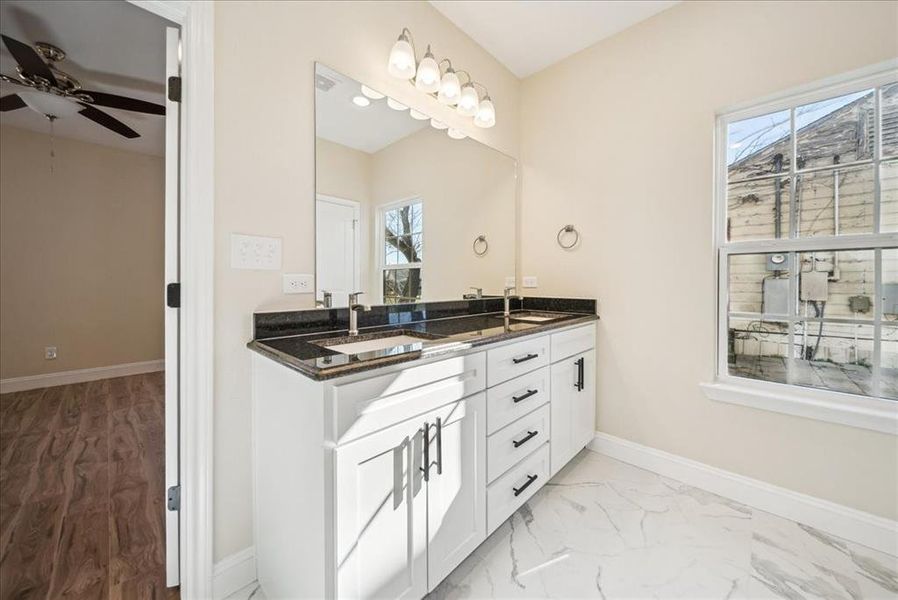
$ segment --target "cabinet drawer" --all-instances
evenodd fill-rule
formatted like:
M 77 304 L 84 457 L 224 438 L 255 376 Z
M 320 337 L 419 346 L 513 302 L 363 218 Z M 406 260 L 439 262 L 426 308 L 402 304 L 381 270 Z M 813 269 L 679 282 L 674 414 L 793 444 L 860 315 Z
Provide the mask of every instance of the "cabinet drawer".
M 506 427 L 489 436 L 487 443 L 488 464 L 487 469 L 487 480 L 491 481 L 502 475 L 510 467 L 532 452 L 532 450 L 550 439 L 550 405 L 543 405 L 542 407 L 510 424 Z
M 505 382 L 489 389 L 487 393 L 487 429 L 489 434 L 493 433 L 549 401 L 550 379 L 549 367 L 545 367 Z
M 551 335 L 551 360 L 554 362 L 582 352 L 585 352 L 595 347 L 595 325 L 591 324 Z
M 332 426 L 332 441 L 342 444 L 481 391 L 485 388 L 485 353 L 480 352 L 392 372 L 371 378 L 340 385 L 334 385 L 331 392 L 335 407 Z
M 542 367 L 549 363 L 549 336 L 543 336 L 536 338 L 528 339 L 487 351 L 487 385 L 491 387 L 520 375 Z
M 549 444 L 545 443 L 538 449 L 489 486 L 487 490 L 487 534 L 491 533 L 536 492 L 549 479 Z

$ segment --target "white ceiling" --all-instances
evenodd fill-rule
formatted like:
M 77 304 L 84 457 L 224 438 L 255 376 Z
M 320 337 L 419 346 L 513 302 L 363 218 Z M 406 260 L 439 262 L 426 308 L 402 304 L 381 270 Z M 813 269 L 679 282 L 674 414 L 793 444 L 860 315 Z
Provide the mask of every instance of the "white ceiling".
M 123 0 L 63 1 L 4 0 L 0 5 L 0 32 L 25 43 L 44 41 L 58 46 L 67 53 L 67 60 L 56 65 L 79 80 L 84 88 L 136 98 L 162 104 L 165 90 L 165 27 L 173 24 Z M 164 148 L 164 117 L 101 107 L 105 111 L 138 132 L 141 137 L 130 140 L 106 129 L 79 115 L 59 119 L 54 125 L 54 135 L 149 154 L 162 155 Z M 49 122 L 31 109 L 24 108 L 0 114 L 0 123 L 49 134 Z M 0 72 L 14 76 L 16 63 L 3 46 L 0 50 Z M 0 91 L 4 95 L 25 89 L 11 84 L 1 84 Z
M 519 78 L 527 77 L 583 49 L 679 3 L 678 1 L 622 0 L 616 1 L 598 0 L 584 1 L 562 0 L 431 0 L 431 4 L 502 63 Z
M 336 83 L 329 91 L 323 91 L 316 86 L 316 136 L 345 146 L 369 153 L 374 153 L 407 136 L 429 125 L 429 120 L 417 120 L 412 118 L 408 110 L 396 111 L 387 106 L 386 99 L 374 100 L 366 107 L 359 107 L 352 103 L 352 98 L 361 94 L 361 84 L 356 81 L 321 64 L 316 64 L 316 75 L 321 75 Z

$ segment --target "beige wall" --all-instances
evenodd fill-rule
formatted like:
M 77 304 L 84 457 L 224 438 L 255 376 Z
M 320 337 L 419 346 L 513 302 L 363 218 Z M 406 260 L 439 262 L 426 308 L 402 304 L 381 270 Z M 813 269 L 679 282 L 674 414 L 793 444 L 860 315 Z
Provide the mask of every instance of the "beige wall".
M 698 383 L 712 380 L 714 372 L 716 291 L 712 228 L 713 137 L 716 111 L 823 78 L 898 56 L 898 5 L 894 2 L 686 2 L 598 44 L 522 82 L 521 127 L 523 173 L 522 274 L 539 276 L 541 294 L 592 296 L 599 298 L 598 397 L 597 427 L 601 431 L 759 479 L 890 518 L 898 518 L 898 437 L 711 401 L 700 392 Z M 584 239 L 578 251 L 565 253 L 555 245 L 554 231 L 568 221 L 578 226 Z
M 219 560 L 252 544 L 251 506 L 250 363 L 245 343 L 251 338 L 251 313 L 261 309 L 310 307 L 312 296 L 283 296 L 280 272 L 235 270 L 229 268 L 228 238 L 231 231 L 283 237 L 283 272 L 314 273 L 314 240 L 314 61 L 319 61 L 398 100 L 462 128 L 498 149 L 515 156 L 518 148 L 518 80 L 427 3 L 421 2 L 220 2 L 216 4 L 215 51 L 216 186 L 215 355 L 215 560 Z M 471 70 L 490 90 L 498 112 L 497 126 L 483 131 L 385 72 L 389 50 L 404 25 L 410 28 L 418 41 L 432 43 L 436 54 L 451 56 L 457 67 Z M 276 82 L 261 89 L 254 81 Z
M 55 154 L 51 173 L 51 139 L 46 135 L 4 126 L 0 128 L 0 336 L 0 379 L 158 359 L 163 358 L 164 165 L 161 157 L 133 153 L 58 137 L 52 143 Z M 44 346 L 58 346 L 57 360 L 44 360 Z

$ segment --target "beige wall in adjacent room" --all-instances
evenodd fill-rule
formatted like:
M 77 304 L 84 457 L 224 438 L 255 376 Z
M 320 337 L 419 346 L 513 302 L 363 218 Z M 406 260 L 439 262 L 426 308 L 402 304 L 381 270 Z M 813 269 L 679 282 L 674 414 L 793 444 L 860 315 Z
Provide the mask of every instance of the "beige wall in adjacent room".
M 898 2 L 685 2 L 521 82 L 521 156 L 523 165 L 522 274 L 539 276 L 540 294 L 590 296 L 599 298 L 597 429 L 606 433 L 889 518 L 898 518 L 898 437 L 707 400 L 697 385 L 714 379 L 716 293 L 715 256 L 712 244 L 713 141 L 716 111 L 898 56 Z M 582 245 L 571 253 L 556 246 L 554 232 L 565 223 L 574 223 L 582 233 Z
M 234 232 L 283 238 L 283 273 L 314 273 L 314 178 L 315 172 L 314 61 L 319 61 L 402 102 L 457 127 L 513 156 L 518 150 L 518 79 L 426 2 L 217 2 L 215 13 L 215 126 L 216 146 L 215 255 L 215 472 L 214 477 L 215 561 L 252 545 L 252 516 L 250 362 L 245 344 L 250 338 L 253 311 L 277 308 L 311 308 L 313 296 L 284 296 L 281 291 L 281 271 L 233 270 L 229 264 L 229 235 Z M 409 27 L 420 43 L 432 43 L 435 54 L 450 56 L 457 67 L 469 70 L 489 88 L 498 113 L 496 127 L 479 131 L 471 123 L 386 72 L 389 50 L 403 27 Z M 267 81 L 263 89 L 249 81 Z
M 67 139 L 52 139 L 47 135 L 6 126 L 0 127 L 0 379 L 160 359 L 164 357 L 163 297 L 164 237 L 164 165 L 162 157 L 139 154 Z M 44 360 L 45 346 L 57 346 L 57 360 Z M 51 147 L 55 154 L 51 166 Z

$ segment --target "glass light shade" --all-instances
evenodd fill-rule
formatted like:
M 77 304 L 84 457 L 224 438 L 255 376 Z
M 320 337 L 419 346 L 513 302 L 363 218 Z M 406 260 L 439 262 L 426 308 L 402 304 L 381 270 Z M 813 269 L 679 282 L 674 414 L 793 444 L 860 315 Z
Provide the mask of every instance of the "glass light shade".
M 480 104 L 474 119 L 474 124 L 479 127 L 484 128 L 494 127 L 496 118 L 494 106 L 489 97 L 486 97 Z
M 381 99 L 385 97 L 385 95 L 378 92 L 372 89 L 365 85 L 361 85 L 361 91 L 363 95 L 372 100 L 377 100 Z
M 352 98 L 352 102 L 357 106 L 362 107 L 366 107 L 370 105 L 371 101 L 366 97 L 361 95 L 357 95 Z
M 459 140 L 467 137 L 465 133 L 453 128 L 448 128 L 447 133 L 449 137 L 455 139 Z
M 429 49 L 418 66 L 415 81 L 415 85 L 417 90 L 427 93 L 436 93 L 440 89 L 441 81 L 439 67 Z
M 21 98 L 29 108 L 45 116 L 58 118 L 69 117 L 78 113 L 82 108 L 79 104 L 72 100 L 50 93 L 36 91 L 34 92 L 27 91 L 18 93 Z
M 458 114 L 469 117 L 475 116 L 478 110 L 479 104 L 478 94 L 472 85 L 466 84 L 461 90 L 458 102 L 457 109 Z
M 426 120 L 430 118 L 429 116 L 421 112 L 414 109 L 410 109 L 410 115 L 413 119 L 420 120 Z
M 387 98 L 387 105 L 392 109 L 399 111 L 403 111 L 408 109 L 409 107 L 397 101 L 392 98 Z
M 414 53 L 412 48 L 408 41 L 403 36 L 395 42 L 389 56 L 388 67 L 388 72 L 393 76 L 402 79 L 410 79 L 415 76 L 416 70 L 416 63 Z
M 461 92 L 459 79 L 455 72 L 450 69 L 443 75 L 438 92 L 438 99 L 442 104 L 449 105 L 455 105 L 458 101 Z
M 444 123 L 437 120 L 433 118 L 431 118 L 430 123 L 432 127 L 438 130 L 442 130 L 447 129 L 448 126 Z

